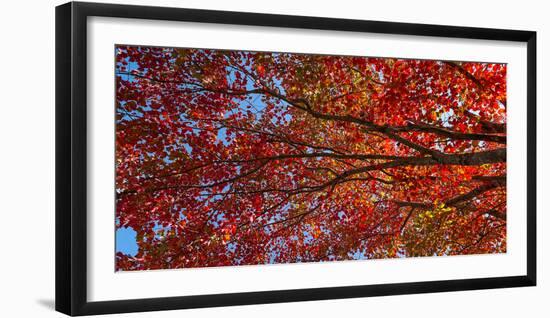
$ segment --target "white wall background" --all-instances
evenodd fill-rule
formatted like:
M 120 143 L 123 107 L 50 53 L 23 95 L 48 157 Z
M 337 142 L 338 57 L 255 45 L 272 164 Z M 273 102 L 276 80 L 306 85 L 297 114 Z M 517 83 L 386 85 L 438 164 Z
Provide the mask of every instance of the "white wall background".
M 0 86 L 0 215 L 0 317 L 63 317 L 53 310 L 54 296 L 54 7 L 63 1 L 11 1 L 1 9 Z M 541 317 L 550 313 L 547 301 L 550 294 L 550 271 L 544 268 L 549 256 L 550 234 L 544 231 L 550 220 L 546 214 L 545 199 L 550 188 L 546 181 L 550 176 L 550 171 L 545 162 L 550 159 L 545 142 L 550 136 L 550 125 L 543 120 L 550 116 L 550 109 L 544 106 L 550 102 L 550 93 L 545 89 L 550 83 L 550 64 L 546 58 L 550 55 L 550 26 L 544 1 L 489 1 L 465 0 L 448 2 L 434 1 L 357 1 L 351 0 L 299 2 L 295 0 L 260 1 L 232 0 L 195 0 L 119 1 L 110 2 L 227 10 L 409 22 L 535 30 L 538 34 L 538 242 L 539 279 L 537 287 L 416 295 L 249 306 L 119 315 L 114 317 L 201 317 L 254 317 L 309 316 L 327 317 L 349 315 L 382 315 L 386 317 L 420 316 L 425 317 L 494 317 Z

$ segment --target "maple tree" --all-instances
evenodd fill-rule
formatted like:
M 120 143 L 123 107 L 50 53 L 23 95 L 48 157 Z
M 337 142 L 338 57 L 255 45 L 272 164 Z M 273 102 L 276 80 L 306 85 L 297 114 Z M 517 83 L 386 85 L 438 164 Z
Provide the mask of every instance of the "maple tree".
M 116 253 L 116 270 L 129 270 L 363 259 L 443 255 L 498 253 L 506 251 L 506 65 L 502 64 L 386 58 L 129 46 L 116 46 L 116 228 L 132 227 L 137 233 L 138 252 L 134 256 Z

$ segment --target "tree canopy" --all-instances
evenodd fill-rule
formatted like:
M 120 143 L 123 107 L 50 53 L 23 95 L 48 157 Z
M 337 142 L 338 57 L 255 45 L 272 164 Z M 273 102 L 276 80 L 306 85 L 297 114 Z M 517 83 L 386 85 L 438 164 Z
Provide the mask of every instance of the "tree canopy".
M 116 227 L 130 227 L 137 232 L 137 255 L 116 254 L 116 270 L 133 270 L 276 263 L 303 262 L 506 252 L 506 65 L 489 63 L 219 50 L 116 46 Z

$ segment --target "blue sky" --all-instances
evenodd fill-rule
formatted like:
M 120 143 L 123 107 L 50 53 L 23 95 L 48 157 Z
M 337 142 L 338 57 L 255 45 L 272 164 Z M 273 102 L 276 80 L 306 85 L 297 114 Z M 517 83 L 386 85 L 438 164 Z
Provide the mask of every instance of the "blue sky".
M 135 256 L 138 250 L 138 246 L 136 240 L 136 232 L 130 227 L 125 228 L 120 228 L 116 230 L 116 240 L 115 244 L 116 248 L 116 252 L 121 252 L 131 256 Z

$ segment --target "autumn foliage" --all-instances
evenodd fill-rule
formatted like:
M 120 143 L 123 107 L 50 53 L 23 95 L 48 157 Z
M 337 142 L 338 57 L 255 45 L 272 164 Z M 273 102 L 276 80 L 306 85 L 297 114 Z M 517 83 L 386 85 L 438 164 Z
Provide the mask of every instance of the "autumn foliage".
M 116 253 L 116 270 L 131 270 L 406 257 L 444 255 L 498 253 L 506 252 L 506 65 L 484 63 L 260 52 L 118 46 L 116 50 L 116 220 L 118 228 L 130 227 L 137 232 L 138 253 L 134 256 Z

